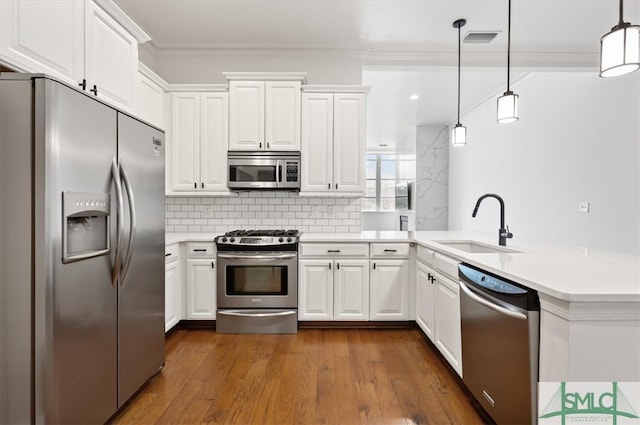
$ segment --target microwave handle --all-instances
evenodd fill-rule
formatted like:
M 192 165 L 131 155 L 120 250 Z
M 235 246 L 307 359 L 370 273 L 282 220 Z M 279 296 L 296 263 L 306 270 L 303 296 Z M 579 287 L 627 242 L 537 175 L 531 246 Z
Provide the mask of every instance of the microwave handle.
M 277 180 L 279 185 L 281 184 L 283 180 L 282 179 L 282 165 L 281 161 L 278 161 L 277 163 L 278 173 Z

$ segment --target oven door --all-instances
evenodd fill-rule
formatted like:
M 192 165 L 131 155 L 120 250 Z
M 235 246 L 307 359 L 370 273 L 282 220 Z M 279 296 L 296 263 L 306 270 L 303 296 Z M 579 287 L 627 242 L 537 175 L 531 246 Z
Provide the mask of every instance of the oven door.
M 219 252 L 217 256 L 218 269 L 217 274 L 217 308 L 248 308 L 252 309 L 269 308 L 297 308 L 297 252 L 245 252 L 223 253 Z

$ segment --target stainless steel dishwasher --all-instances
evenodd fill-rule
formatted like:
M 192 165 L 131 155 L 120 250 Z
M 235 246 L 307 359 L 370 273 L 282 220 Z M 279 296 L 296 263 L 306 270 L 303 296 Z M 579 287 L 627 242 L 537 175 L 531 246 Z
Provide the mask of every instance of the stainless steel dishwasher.
M 459 265 L 462 348 L 463 381 L 479 402 L 498 424 L 535 424 L 537 416 L 536 405 L 537 399 L 539 330 L 539 301 L 537 292 L 464 263 Z

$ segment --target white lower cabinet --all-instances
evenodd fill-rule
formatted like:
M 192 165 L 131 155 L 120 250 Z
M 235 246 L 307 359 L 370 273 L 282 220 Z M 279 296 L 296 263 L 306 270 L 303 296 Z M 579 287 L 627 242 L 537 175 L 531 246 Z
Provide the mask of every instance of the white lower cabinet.
M 181 267 L 178 255 L 178 245 L 174 244 L 167 247 L 165 254 L 165 332 L 174 327 L 181 319 L 183 315 L 183 301 L 182 290 Z
M 409 320 L 409 259 L 371 259 L 370 297 L 370 316 L 371 320 Z
M 186 280 L 186 319 L 214 320 L 216 316 L 216 264 L 214 247 L 212 243 L 194 243 L 187 243 Z
M 364 259 L 300 259 L 299 264 L 299 280 L 298 284 L 299 298 L 298 312 L 300 320 L 369 320 L 369 267 L 368 260 Z
M 436 276 L 437 283 L 435 291 L 436 318 L 435 321 L 435 344 L 443 355 L 460 376 L 462 376 L 461 341 L 461 323 L 460 310 L 459 285 L 455 282 L 439 273 Z
M 433 341 L 434 337 L 435 307 L 435 271 L 423 263 L 418 260 L 416 271 L 416 322 L 426 335 Z
M 441 261 L 444 257 L 439 254 L 439 266 L 434 267 L 422 261 L 434 261 L 434 252 L 427 253 L 418 248 L 418 259 L 416 267 L 416 322 L 458 374 L 462 377 L 461 327 L 459 284 L 446 275 L 435 270 L 450 269 L 449 274 L 454 270 L 448 265 L 454 260 L 447 257 L 447 261 Z

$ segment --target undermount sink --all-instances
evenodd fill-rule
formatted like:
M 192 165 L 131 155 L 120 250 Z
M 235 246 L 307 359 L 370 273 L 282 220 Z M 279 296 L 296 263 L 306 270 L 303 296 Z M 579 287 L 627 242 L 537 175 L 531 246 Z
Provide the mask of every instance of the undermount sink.
M 520 253 L 521 251 L 516 250 L 501 246 L 495 246 L 475 241 L 467 240 L 449 240 L 445 241 L 434 241 L 447 247 L 455 249 L 469 253 Z

